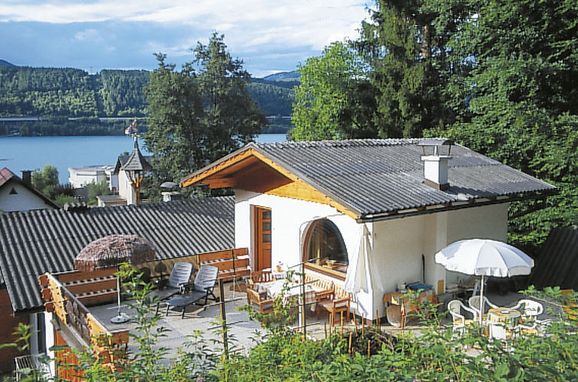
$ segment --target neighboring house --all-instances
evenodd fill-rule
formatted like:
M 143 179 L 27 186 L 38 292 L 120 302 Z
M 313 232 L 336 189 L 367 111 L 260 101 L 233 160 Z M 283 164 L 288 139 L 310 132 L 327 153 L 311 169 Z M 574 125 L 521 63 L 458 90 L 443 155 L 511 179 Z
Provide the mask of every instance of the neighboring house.
M 14 328 L 13 317 L 32 326 L 31 350 L 32 354 L 45 352 L 53 345 L 57 330 L 52 324 L 52 314 L 45 313 L 37 277 L 47 272 L 56 273 L 74 270 L 74 259 L 83 247 L 96 239 L 113 234 L 135 234 L 147 239 L 155 246 L 158 259 L 168 261 L 172 259 L 208 252 L 234 248 L 234 202 L 232 197 L 220 197 L 162 203 L 152 203 L 140 206 L 105 207 L 101 208 L 73 207 L 68 209 L 36 211 L 0 215 L 0 278 L 2 282 L 0 289 L 0 323 L 0 343 L 8 342 Z M 0 373 L 13 367 L 14 354 L 5 349 L 0 351 Z M 171 270 L 170 265 L 166 272 Z
M 51 209 L 59 208 L 59 206 L 42 194 L 31 185 L 31 171 L 23 171 L 23 177 L 21 178 L 14 174 L 7 167 L 0 169 L 0 213 L 5 212 L 25 211 L 50 208 Z
M 31 171 L 22 171 L 22 179 L 6 168 L 0 169 L 0 216 L 12 215 L 19 211 L 24 211 L 46 209 L 57 209 L 60 207 L 42 194 L 31 185 Z M 19 323 L 30 324 L 28 316 L 15 316 L 11 314 L 11 304 L 3 276 L 0 273 L 0 323 L 0 343 L 10 342 L 16 339 L 13 335 L 13 331 Z M 5 364 L 9 363 L 8 360 L 12 359 L 19 354 L 15 349 L 5 349 L 0 352 L 0 373 L 8 369 L 4 368 Z M 0 230 L 0 237 L 3 238 L 8 235 L 4 230 Z
M 356 312 L 370 319 L 383 315 L 383 294 L 395 290 L 398 284 L 419 281 L 436 286 L 455 281 L 458 275 L 448 273 L 434 262 L 434 253 L 456 240 L 475 237 L 507 240 L 508 206 L 511 201 L 544 196 L 555 190 L 553 186 L 461 146 L 442 140 L 390 139 L 256 144 L 252 143 L 183 179 L 182 187 L 204 185 L 213 188 L 232 188 L 235 192 L 235 247 L 249 247 L 253 270 L 260 270 L 281 263 L 291 267 L 304 262 L 306 271 L 331 280 L 353 292 Z M 361 242 L 366 230 L 369 250 L 360 254 Z
M 118 158 L 112 174 L 116 177 L 118 186 L 118 195 L 112 195 L 98 196 L 98 206 L 108 206 L 128 204 L 135 204 L 137 199 L 134 189 L 125 169 L 128 166 L 132 164 L 143 164 L 150 167 L 152 156 L 143 156 L 139 148 L 137 139 L 135 141 L 133 151 L 130 155 L 120 155 Z
M 118 191 L 118 179 L 114 173 L 114 166 L 110 165 L 92 165 L 94 166 L 89 166 L 73 168 L 69 168 L 69 182 L 73 188 L 81 188 L 92 183 L 97 183 L 106 182 L 113 193 Z

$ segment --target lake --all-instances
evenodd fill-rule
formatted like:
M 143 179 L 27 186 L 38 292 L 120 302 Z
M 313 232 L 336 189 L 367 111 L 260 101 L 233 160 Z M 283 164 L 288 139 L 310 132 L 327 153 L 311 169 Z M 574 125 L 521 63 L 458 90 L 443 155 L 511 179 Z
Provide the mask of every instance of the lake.
M 20 177 L 20 170 L 35 170 L 49 164 L 58 168 L 60 183 L 68 183 L 68 168 L 95 165 L 115 164 L 118 156 L 124 152 L 131 152 L 133 145 L 132 137 L 126 136 L 57 136 L 35 137 L 8 137 L 2 136 L 0 140 L 0 168 L 7 167 Z M 256 137 L 256 141 L 260 143 L 281 142 L 286 141 L 286 134 L 261 134 Z M 148 154 L 144 148 L 141 139 L 141 148 L 144 154 Z

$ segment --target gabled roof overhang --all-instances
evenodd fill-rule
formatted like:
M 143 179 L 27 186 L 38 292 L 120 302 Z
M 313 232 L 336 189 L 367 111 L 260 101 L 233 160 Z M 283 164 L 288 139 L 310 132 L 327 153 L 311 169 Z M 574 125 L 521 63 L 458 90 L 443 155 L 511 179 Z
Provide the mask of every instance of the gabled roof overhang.
M 328 205 L 357 221 L 360 217 L 360 212 L 356 211 L 345 203 L 329 195 L 320 187 L 313 182 L 282 163 L 271 158 L 254 144 L 251 143 L 242 148 L 197 171 L 179 182 L 182 187 L 205 185 L 211 188 L 233 188 L 315 202 Z

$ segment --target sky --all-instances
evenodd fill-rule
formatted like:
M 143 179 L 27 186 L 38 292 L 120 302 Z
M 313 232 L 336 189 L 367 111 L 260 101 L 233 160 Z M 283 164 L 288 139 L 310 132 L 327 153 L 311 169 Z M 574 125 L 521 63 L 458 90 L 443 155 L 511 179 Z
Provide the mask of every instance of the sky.
M 153 53 L 162 52 L 167 54 L 167 62 L 179 65 L 192 59 L 191 49 L 199 42 L 206 43 L 213 32 L 223 33 L 231 55 L 243 60 L 245 68 L 255 77 L 262 77 L 277 72 L 294 70 L 309 57 L 319 55 L 324 47 L 334 41 L 357 37 L 361 21 L 368 17 L 367 7 L 373 3 L 363 0 L 44 0 L 0 0 L 0 58 L 20 66 L 67 67 L 81 68 L 93 73 L 103 69 L 153 69 L 157 66 Z

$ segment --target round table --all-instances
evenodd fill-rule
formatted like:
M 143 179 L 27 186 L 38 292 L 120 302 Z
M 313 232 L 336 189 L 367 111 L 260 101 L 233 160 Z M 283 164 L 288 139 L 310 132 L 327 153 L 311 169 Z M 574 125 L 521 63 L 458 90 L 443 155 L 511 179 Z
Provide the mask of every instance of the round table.
M 494 322 L 500 322 L 511 323 L 518 320 L 521 316 L 521 312 L 517 310 L 508 308 L 492 308 L 488 310 L 488 317 L 491 321 L 490 316 L 495 318 Z

